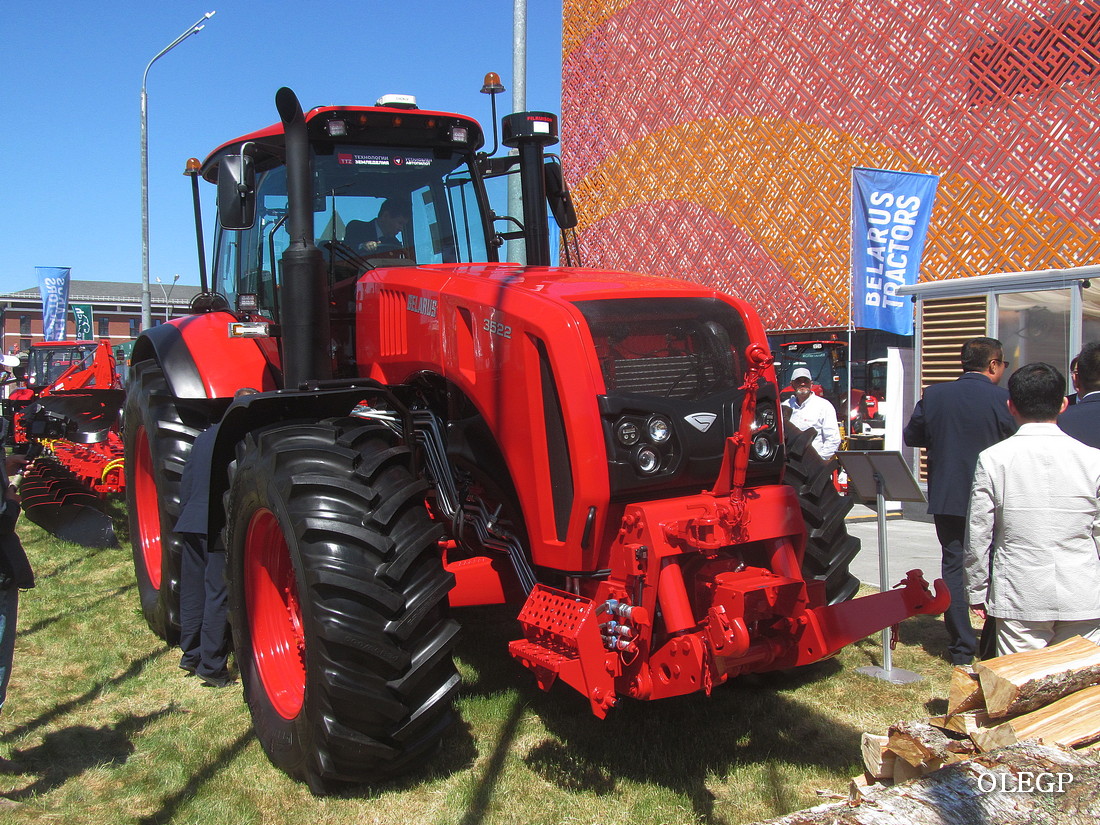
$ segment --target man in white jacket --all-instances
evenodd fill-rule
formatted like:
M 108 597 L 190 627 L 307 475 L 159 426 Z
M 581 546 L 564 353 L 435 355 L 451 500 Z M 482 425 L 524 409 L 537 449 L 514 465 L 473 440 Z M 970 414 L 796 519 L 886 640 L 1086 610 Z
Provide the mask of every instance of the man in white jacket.
M 808 369 L 801 367 L 793 371 L 791 381 L 794 394 L 783 403 L 791 409 L 790 422 L 799 429 L 816 431 L 812 446 L 824 461 L 831 459 L 839 447 L 841 440 L 836 410 L 831 403 L 813 392 L 811 374 Z
M 1079 634 L 1100 644 L 1100 452 L 1063 433 L 1054 421 L 1066 405 L 1064 376 L 1050 364 L 1035 363 L 1019 368 L 1009 380 L 1009 410 L 1020 425 L 1016 434 L 980 453 L 971 491 L 966 548 L 966 573 L 969 604 L 980 619 L 987 614 L 997 619 L 997 655 L 1045 647 Z

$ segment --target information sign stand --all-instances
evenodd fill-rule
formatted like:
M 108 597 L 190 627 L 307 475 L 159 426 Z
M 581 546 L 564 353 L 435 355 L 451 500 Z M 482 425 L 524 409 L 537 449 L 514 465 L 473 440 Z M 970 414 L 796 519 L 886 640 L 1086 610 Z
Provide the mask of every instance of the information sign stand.
M 836 456 L 848 477 L 849 494 L 853 493 L 866 504 L 876 506 L 877 516 L 880 590 L 885 591 L 891 588 L 889 573 L 886 510 L 886 500 L 925 502 L 925 497 L 899 451 L 838 451 Z M 890 643 L 891 628 L 881 631 L 882 645 L 882 666 L 858 667 L 857 672 L 897 684 L 903 684 L 919 681 L 922 677 L 914 672 L 893 667 Z

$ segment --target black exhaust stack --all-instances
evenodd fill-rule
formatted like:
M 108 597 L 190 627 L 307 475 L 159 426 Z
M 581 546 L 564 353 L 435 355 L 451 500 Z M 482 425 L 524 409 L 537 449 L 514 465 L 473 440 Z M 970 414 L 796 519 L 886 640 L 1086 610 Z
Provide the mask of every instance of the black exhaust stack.
M 314 242 L 312 168 L 306 124 L 300 102 L 293 91 L 283 86 L 276 94 L 276 105 L 284 127 L 288 194 L 288 230 L 291 243 L 282 256 L 282 359 L 285 388 L 295 389 L 308 380 L 331 379 L 331 335 L 323 256 Z
M 502 141 L 506 146 L 519 149 L 521 186 L 523 202 L 523 221 L 525 236 L 527 265 L 549 266 L 551 262 L 548 221 L 547 194 L 544 167 L 544 148 L 558 143 L 556 116 L 551 113 L 534 111 L 509 114 L 502 119 Z

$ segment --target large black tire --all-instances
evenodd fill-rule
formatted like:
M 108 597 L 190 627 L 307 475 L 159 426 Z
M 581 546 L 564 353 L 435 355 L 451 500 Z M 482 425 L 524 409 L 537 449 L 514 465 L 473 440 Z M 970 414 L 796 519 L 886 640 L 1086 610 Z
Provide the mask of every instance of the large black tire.
M 448 617 L 447 597 L 454 577 L 443 569 L 438 543 L 440 530 L 429 516 L 423 500 L 427 486 L 410 472 L 409 453 L 385 427 L 357 419 L 337 419 L 318 423 L 278 424 L 254 432 L 238 445 L 226 500 L 230 616 L 243 687 L 258 738 L 273 763 L 320 794 L 344 783 L 372 782 L 407 772 L 435 747 L 453 719 L 453 700 L 460 680 L 451 658 L 458 625 Z
M 179 593 L 182 538 L 172 529 L 179 514 L 181 475 L 195 439 L 202 428 L 203 421 L 192 427 L 181 418 L 178 402 L 171 394 L 161 368 L 153 360 L 139 362 L 132 370 L 124 415 L 126 496 L 134 565 L 142 611 L 149 626 L 159 637 L 174 645 L 179 639 Z
M 860 581 L 849 572 L 849 565 L 860 550 L 860 540 L 848 534 L 845 518 L 853 506 L 853 500 L 838 493 L 832 481 L 833 462 L 824 462 L 812 446 L 813 430 L 802 430 L 786 420 L 784 430 L 786 454 L 786 468 L 784 480 L 797 492 L 808 535 L 802 571 L 807 580 L 815 579 L 825 582 L 826 600 L 830 604 L 848 600 L 856 594 Z

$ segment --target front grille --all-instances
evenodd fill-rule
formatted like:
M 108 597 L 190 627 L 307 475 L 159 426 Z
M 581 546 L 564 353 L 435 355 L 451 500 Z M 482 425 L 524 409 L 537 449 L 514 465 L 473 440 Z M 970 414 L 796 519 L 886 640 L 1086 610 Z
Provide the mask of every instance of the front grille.
M 609 391 L 674 399 L 690 399 L 698 397 L 706 388 L 713 387 L 719 376 L 714 364 L 696 356 L 682 355 L 675 356 L 616 359 L 605 363 L 604 372 Z

